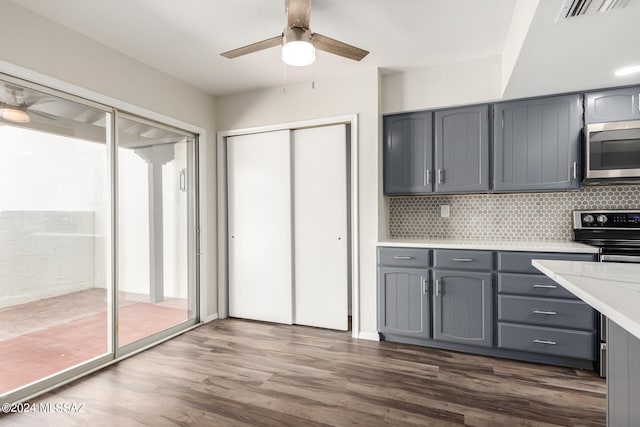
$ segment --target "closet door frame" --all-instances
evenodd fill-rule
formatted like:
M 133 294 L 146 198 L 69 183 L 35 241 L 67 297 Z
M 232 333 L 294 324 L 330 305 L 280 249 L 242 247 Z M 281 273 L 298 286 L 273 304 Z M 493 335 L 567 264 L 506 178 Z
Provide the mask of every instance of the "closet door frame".
M 350 245 L 349 254 L 349 276 L 351 287 L 351 294 L 352 336 L 357 338 L 360 332 L 359 317 L 359 276 L 358 215 L 358 118 L 356 114 L 293 122 L 250 128 L 217 132 L 217 167 L 218 176 L 217 189 L 219 198 L 218 209 L 218 318 L 228 318 L 229 308 L 228 242 L 229 238 L 228 229 L 227 178 L 227 137 L 283 130 L 292 130 L 313 127 L 342 124 L 348 124 L 350 129 L 349 160 L 349 216 L 348 220 Z

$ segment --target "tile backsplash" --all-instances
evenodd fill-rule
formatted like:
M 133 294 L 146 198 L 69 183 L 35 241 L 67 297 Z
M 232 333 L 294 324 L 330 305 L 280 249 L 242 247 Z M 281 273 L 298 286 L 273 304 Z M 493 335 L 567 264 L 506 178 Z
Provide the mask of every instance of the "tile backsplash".
M 511 240 L 541 240 L 556 241 L 571 240 L 572 225 L 571 212 L 575 209 L 640 209 L 640 185 L 621 185 L 617 186 L 598 186 L 586 187 L 578 191 L 541 193 L 409 196 L 391 196 L 387 198 L 389 228 L 388 233 L 390 238 L 423 239 L 433 238 Z M 440 205 L 450 205 L 450 218 L 441 218 L 440 212 Z

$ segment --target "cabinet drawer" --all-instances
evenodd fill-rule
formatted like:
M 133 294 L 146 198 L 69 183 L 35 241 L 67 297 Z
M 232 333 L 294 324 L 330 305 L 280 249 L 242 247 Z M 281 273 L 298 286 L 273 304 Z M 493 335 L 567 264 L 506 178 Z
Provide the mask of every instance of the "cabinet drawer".
M 540 274 L 540 271 L 531 265 L 532 259 L 557 260 L 584 261 L 594 261 L 596 256 L 589 254 L 550 253 L 541 252 L 537 253 L 533 252 L 498 252 L 498 270 L 502 272 L 527 273 Z
M 575 331 L 563 329 L 509 324 L 507 323 L 498 323 L 498 344 L 499 348 L 518 350 L 555 356 L 568 357 L 579 359 L 595 360 L 595 332 Z
M 501 293 L 521 295 L 541 297 L 549 297 L 579 299 L 577 297 L 556 282 L 544 275 L 517 274 L 511 273 L 498 273 L 498 291 Z
M 493 252 L 489 251 L 448 250 L 443 250 L 439 249 L 434 251 L 434 267 L 442 269 L 452 269 L 457 270 L 461 269 L 470 270 L 493 270 Z
M 575 329 L 595 329 L 595 315 L 593 309 L 586 304 L 580 301 L 518 296 L 499 295 L 498 300 L 498 321 L 525 323 L 556 327 Z
M 378 248 L 378 264 L 382 266 L 396 266 L 422 268 L 426 268 L 430 266 L 429 257 L 429 249 L 411 248 L 385 248 Z

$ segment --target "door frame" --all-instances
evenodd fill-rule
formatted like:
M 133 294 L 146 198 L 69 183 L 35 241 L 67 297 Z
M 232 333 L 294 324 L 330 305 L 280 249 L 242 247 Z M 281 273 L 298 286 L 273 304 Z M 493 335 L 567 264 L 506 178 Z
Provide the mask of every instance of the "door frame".
M 357 339 L 360 333 L 359 310 L 360 305 L 359 290 L 359 236 L 358 219 L 359 215 L 358 202 L 359 198 L 358 185 L 358 115 L 353 114 L 300 121 L 217 132 L 217 188 L 218 200 L 217 213 L 218 221 L 217 225 L 218 235 L 218 318 L 228 318 L 228 289 L 229 285 L 228 268 L 228 231 L 227 180 L 226 137 L 235 136 L 283 130 L 292 130 L 341 124 L 350 125 L 349 158 L 349 184 L 348 191 L 350 207 L 348 221 L 350 244 L 350 256 L 348 268 L 350 277 L 351 295 L 352 336 Z

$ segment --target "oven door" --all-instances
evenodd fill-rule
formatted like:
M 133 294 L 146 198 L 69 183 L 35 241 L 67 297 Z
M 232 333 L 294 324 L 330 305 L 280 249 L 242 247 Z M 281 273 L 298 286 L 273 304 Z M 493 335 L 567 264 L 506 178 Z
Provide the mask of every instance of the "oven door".
M 640 121 L 627 121 L 599 124 L 591 124 L 586 126 L 585 141 L 586 179 L 625 178 L 635 178 L 640 179 Z

